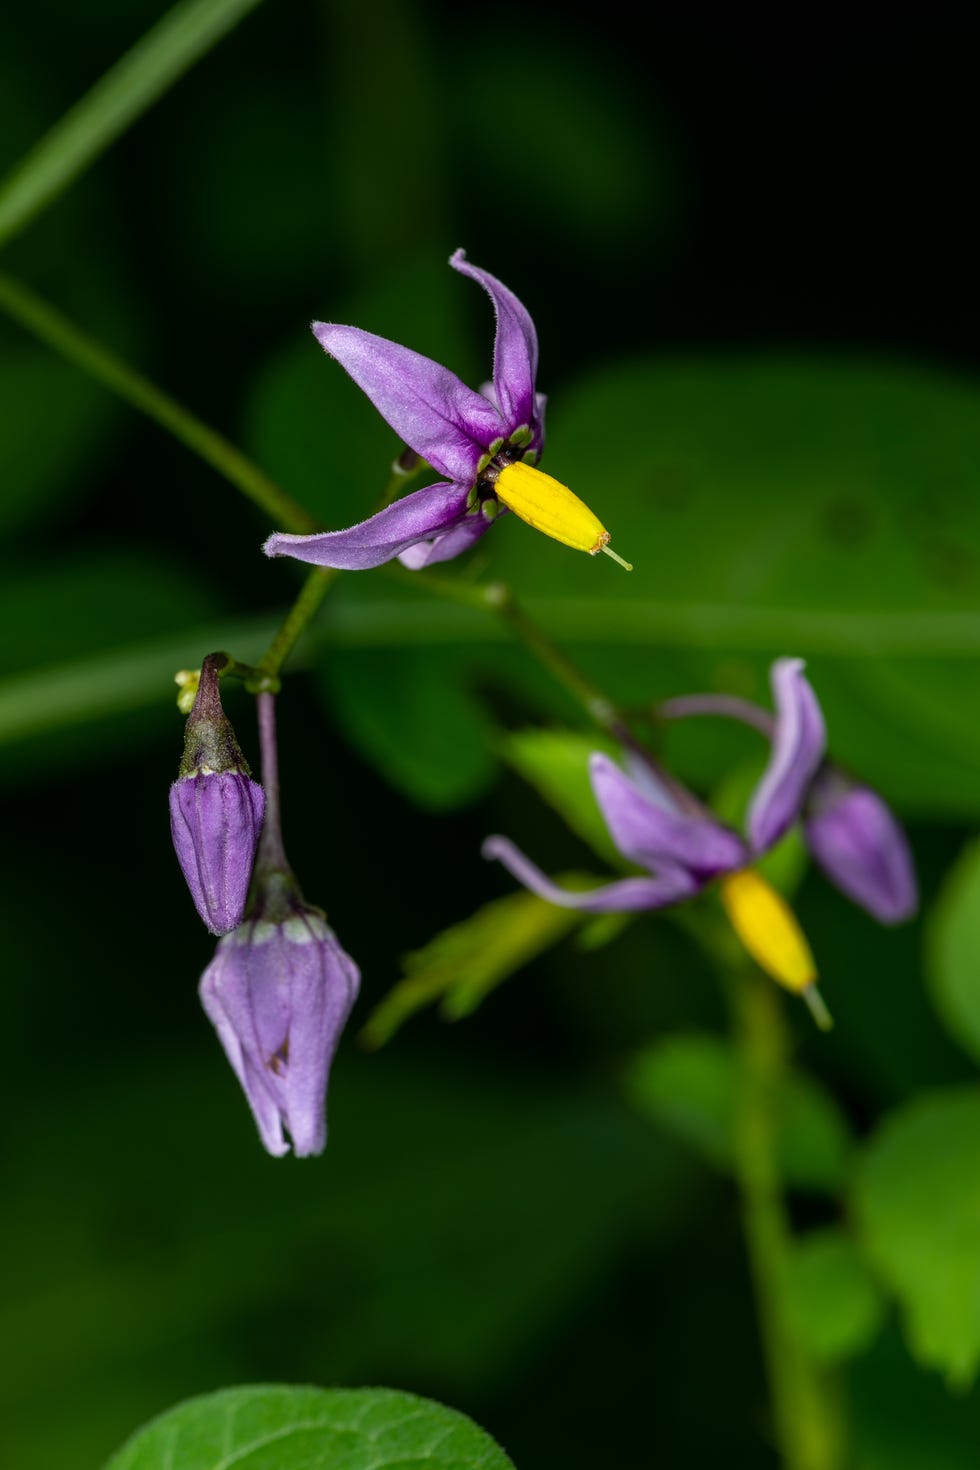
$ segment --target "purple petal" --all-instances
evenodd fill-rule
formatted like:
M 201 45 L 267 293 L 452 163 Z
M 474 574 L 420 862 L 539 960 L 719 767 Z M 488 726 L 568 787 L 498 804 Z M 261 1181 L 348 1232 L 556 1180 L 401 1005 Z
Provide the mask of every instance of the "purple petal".
M 358 990 L 359 971 L 317 911 L 301 910 L 281 925 L 262 921 L 245 924 L 221 943 L 200 984 L 200 999 L 245 1093 L 266 1149 L 277 1157 L 288 1151 L 283 1129 L 289 1133 L 296 1156 L 321 1153 L 326 1141 L 325 1099 L 331 1061 Z
M 449 260 L 453 268 L 479 283 L 490 296 L 496 314 L 496 334 L 493 375 L 495 394 L 508 434 L 521 425 L 534 426 L 536 420 L 535 385 L 538 363 L 538 345 L 536 332 L 531 317 L 519 299 L 493 276 L 467 262 L 464 250 L 457 250 Z
M 466 488 L 439 482 L 411 493 L 364 521 L 346 530 L 309 535 L 273 534 L 262 547 L 267 556 L 286 556 L 318 565 L 351 570 L 369 569 L 391 560 L 419 542 L 425 542 L 456 526 L 466 517 Z
M 311 329 L 324 350 L 337 359 L 403 441 L 440 474 L 469 488 L 475 479 L 477 463 L 492 441 L 509 433 L 494 406 L 486 398 L 465 386 L 455 374 L 421 354 L 358 328 L 314 322 Z
M 483 843 L 482 853 L 485 858 L 499 860 L 519 882 L 543 899 L 559 906 L 597 913 L 659 909 L 692 897 L 700 886 L 690 874 L 679 869 L 668 871 L 655 878 L 628 878 L 588 891 L 568 891 L 556 885 L 509 840 L 500 836 L 492 836 Z
M 896 924 L 913 916 L 918 905 L 917 885 L 911 854 L 904 834 L 885 802 L 867 786 L 849 783 L 841 786 L 831 774 L 829 780 L 819 782 L 814 791 L 811 809 L 805 824 L 806 839 L 813 856 L 833 883 L 883 924 Z
M 702 881 L 744 865 L 747 859 L 745 846 L 735 833 L 705 816 L 689 814 L 678 805 L 666 786 L 643 790 L 606 755 L 597 752 L 590 758 L 590 775 L 595 796 L 614 843 L 628 860 L 652 870 L 680 867 L 689 871 L 693 879 Z M 650 771 L 650 783 L 655 779 Z
M 775 661 L 771 671 L 771 682 L 776 710 L 776 722 L 769 762 L 749 806 L 747 826 L 753 852 L 758 855 L 772 847 L 798 817 L 808 788 L 824 757 L 826 746 L 826 730 L 821 710 L 813 691 L 803 672 L 804 660 L 786 658 Z
M 171 832 L 178 860 L 200 917 L 212 933 L 226 935 L 243 921 L 254 857 L 265 811 L 265 791 L 241 771 L 229 770 L 182 777 L 172 784 L 169 797 Z
M 467 551 L 480 540 L 493 522 L 478 511 L 467 515 L 454 527 L 430 540 L 416 543 L 398 556 L 401 563 L 410 570 L 418 570 L 456 557 Z

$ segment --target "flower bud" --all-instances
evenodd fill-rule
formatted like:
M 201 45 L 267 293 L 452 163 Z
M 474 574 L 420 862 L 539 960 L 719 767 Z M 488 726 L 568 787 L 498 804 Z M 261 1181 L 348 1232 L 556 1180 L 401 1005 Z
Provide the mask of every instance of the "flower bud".
M 200 999 L 249 1102 L 263 1144 L 269 1153 L 279 1157 L 290 1150 L 283 1131 L 288 1130 L 295 1155 L 302 1157 L 322 1153 L 326 1142 L 325 1098 L 331 1061 L 359 988 L 359 969 L 341 947 L 321 912 L 296 897 L 288 917 L 276 923 L 263 916 L 249 920 L 219 942 L 215 956 L 200 981 Z
M 826 766 L 816 777 L 810 791 L 805 819 L 805 835 L 810 851 L 830 880 L 880 922 L 893 925 L 913 916 L 919 902 L 912 857 L 904 834 L 887 805 L 872 789 L 853 780 L 838 767 Z
M 254 858 L 265 809 L 265 794 L 262 787 L 250 779 L 249 769 L 221 705 L 217 676 L 222 656 L 211 655 L 204 663 L 196 698 L 186 726 L 184 753 L 178 776 L 170 790 L 171 832 L 177 857 L 197 910 L 206 926 L 215 934 L 227 934 L 240 924 L 244 916 Z

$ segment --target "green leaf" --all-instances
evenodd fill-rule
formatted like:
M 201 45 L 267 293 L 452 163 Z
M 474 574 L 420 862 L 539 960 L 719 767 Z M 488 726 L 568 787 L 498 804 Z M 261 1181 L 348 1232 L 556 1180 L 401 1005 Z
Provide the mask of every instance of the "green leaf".
M 794 1243 L 783 1284 L 787 1311 L 793 1328 L 803 1347 L 816 1360 L 828 1363 L 842 1361 L 867 1349 L 879 1330 L 884 1317 L 884 1304 L 878 1286 L 856 1244 L 841 1230 L 833 1227 L 812 1232 Z
M 109 1462 L 104 1470 L 397 1470 L 506 1470 L 512 1463 L 486 1434 L 461 1414 L 415 1395 L 380 1389 L 348 1390 L 262 1385 L 227 1389 L 180 1404 L 140 1431 Z
M 612 841 L 593 794 L 588 769 L 589 755 L 596 751 L 604 751 L 617 759 L 619 753 L 614 744 L 599 735 L 587 735 L 571 731 L 539 729 L 527 729 L 502 736 L 500 743 L 505 760 L 552 806 L 560 813 L 570 828 L 606 862 L 619 869 L 624 868 L 624 859 Z
M 727 1173 L 732 1170 L 734 1121 L 738 1104 L 739 1066 L 729 1044 L 717 1036 L 693 1034 L 673 1036 L 649 1048 L 634 1059 L 625 1078 L 628 1095 L 645 1114 L 685 1140 L 711 1164 Z M 830 1096 L 810 1078 L 794 1072 L 777 1102 L 778 1151 L 780 1167 L 787 1183 L 805 1189 L 833 1195 L 841 1188 L 848 1163 L 849 1140 L 845 1121 Z
M 488 903 L 464 920 L 441 932 L 421 949 L 404 957 L 405 976 L 373 1010 L 360 1036 L 368 1046 L 382 1046 L 410 1016 L 439 997 L 443 997 L 442 1014 L 453 1021 L 472 1013 L 491 990 L 557 943 L 584 920 L 582 915 L 545 902 L 533 894 L 521 891 Z M 579 874 L 560 874 L 556 881 L 567 887 L 588 886 Z
M 460 655 L 430 652 L 360 652 L 350 655 L 335 653 L 318 668 L 318 679 L 336 721 L 361 757 L 372 762 L 380 774 L 424 809 L 448 810 L 471 800 L 488 786 L 494 770 L 487 719 L 477 700 L 466 690 Z
M 942 1369 L 952 1384 L 963 1385 L 971 1382 L 980 1364 L 980 1094 L 972 1087 L 923 1096 L 890 1116 L 876 1131 L 866 1149 L 858 1181 L 856 1201 L 863 1238 L 875 1265 L 901 1301 L 909 1348 L 924 1366 Z
M 926 968 L 932 996 L 938 1012 L 950 1032 L 976 1061 L 980 1062 L 980 840 L 967 846 L 945 878 L 937 902 L 927 917 L 926 940 Z
M 260 0 L 181 0 L 83 96 L 11 172 L 0 184 L 0 244 L 12 237 L 53 200 L 182 75 L 247 14 Z

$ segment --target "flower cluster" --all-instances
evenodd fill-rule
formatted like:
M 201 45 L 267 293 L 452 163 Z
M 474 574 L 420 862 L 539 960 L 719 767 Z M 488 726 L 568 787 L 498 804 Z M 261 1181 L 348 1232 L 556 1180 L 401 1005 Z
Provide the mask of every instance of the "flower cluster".
M 834 883 L 883 923 L 899 923 L 917 907 L 915 875 L 903 834 L 882 799 L 827 758 L 824 716 L 799 659 L 783 658 L 771 670 L 774 712 L 722 695 L 676 698 L 660 707 L 664 720 L 709 714 L 744 720 L 770 738 L 769 762 L 749 801 L 743 832 L 723 824 L 625 731 L 621 764 L 601 751 L 590 756 L 592 790 L 613 842 L 634 874 L 583 892 L 561 888 L 504 836 L 487 838 L 484 855 L 502 862 L 520 882 L 549 902 L 591 913 L 661 909 L 690 899 L 717 882 L 728 918 L 749 952 L 783 985 L 806 996 L 821 1019 L 810 947 L 786 904 L 755 867 L 795 823 L 802 823 L 809 851 Z M 220 943 L 200 982 L 200 998 L 250 1105 L 264 1146 L 272 1154 L 316 1155 L 326 1142 L 325 1101 L 330 1064 L 359 989 L 359 972 L 318 910 L 305 902 L 286 859 L 281 840 L 273 694 L 264 678 L 257 682 L 263 785 L 253 781 L 220 702 L 219 677 L 231 664 L 222 654 L 206 658 L 187 726 L 184 757 L 170 796 L 173 842 L 197 911 Z M 487 291 L 497 316 L 492 381 L 474 392 L 448 369 L 398 344 L 351 326 L 313 323 L 316 340 L 349 374 L 417 458 L 442 477 L 349 529 L 308 535 L 273 534 L 263 550 L 325 567 L 363 571 L 396 558 L 414 570 L 452 559 L 474 545 L 508 509 L 547 535 L 578 550 L 618 558 L 600 521 L 571 491 L 536 468 L 544 445 L 544 399 L 537 391 L 538 342 L 530 315 L 512 292 L 457 251 L 449 264 Z
M 285 856 L 280 830 L 273 694 L 258 694 L 264 787 L 253 782 L 220 701 L 219 672 L 225 661 L 219 654 L 205 660 L 194 705 L 187 723 L 184 760 L 171 792 L 172 836 L 180 865 L 201 918 L 212 932 L 223 936 L 200 982 L 200 1000 L 247 1098 L 265 1148 L 276 1157 L 290 1151 L 283 1132 L 288 1132 L 297 1157 L 321 1153 L 326 1143 L 325 1101 L 331 1061 L 358 991 L 359 969 L 340 945 L 321 911 L 305 903 Z

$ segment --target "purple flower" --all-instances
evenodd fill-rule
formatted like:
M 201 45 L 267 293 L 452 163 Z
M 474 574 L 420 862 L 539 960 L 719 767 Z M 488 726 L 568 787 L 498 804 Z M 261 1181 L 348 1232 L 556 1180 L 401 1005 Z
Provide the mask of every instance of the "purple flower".
M 851 779 L 843 770 L 827 762 L 812 783 L 804 813 L 804 829 L 808 847 L 821 868 L 836 886 L 883 924 L 897 924 L 913 916 L 918 906 L 917 884 L 912 859 L 904 833 L 885 803 L 872 789 Z
M 509 840 L 495 835 L 484 844 L 483 855 L 500 860 L 526 886 L 550 902 L 591 912 L 657 909 L 691 898 L 712 879 L 744 869 L 772 847 L 799 815 L 808 787 L 824 756 L 825 730 L 819 706 L 798 659 L 781 659 L 774 664 L 771 677 L 776 710 L 775 729 L 769 762 L 750 802 L 744 838 L 716 820 L 697 799 L 653 764 L 631 753 L 627 755 L 628 772 L 601 752 L 590 756 L 592 790 L 613 841 L 627 861 L 647 869 L 651 876 L 627 878 L 587 892 L 571 892 L 558 887 Z
M 499 280 L 474 266 L 460 249 L 450 258 L 450 266 L 484 286 L 494 305 L 497 320 L 492 382 L 476 393 L 448 369 L 403 346 L 354 327 L 316 322 L 312 328 L 322 348 L 341 364 L 403 441 L 443 479 L 407 496 L 347 530 L 303 536 L 277 533 L 263 547 L 268 556 L 284 555 L 323 566 L 363 571 L 396 558 L 413 570 L 453 558 L 476 544 L 500 512 L 508 508 L 549 536 L 592 554 L 608 549 L 609 534 L 589 509 L 568 489 L 534 468 L 544 444 L 544 397 L 536 392 L 538 345 L 534 325 L 524 306 Z
M 200 999 L 249 1102 L 263 1144 L 269 1153 L 279 1157 L 290 1150 L 283 1131 L 288 1131 L 294 1153 L 301 1157 L 322 1153 L 326 1142 L 325 1098 L 331 1061 L 359 988 L 359 969 L 341 947 L 321 912 L 298 901 L 284 922 L 253 918 L 222 939 L 200 982 Z
M 171 832 L 177 857 L 197 910 L 206 926 L 215 934 L 227 934 L 241 923 L 244 916 L 253 862 L 265 810 L 265 794 L 262 787 L 250 779 L 248 767 L 221 706 L 218 673 L 223 656 L 214 654 L 204 661 L 196 698 L 186 726 L 184 753 L 177 781 L 172 784 L 169 797 Z

